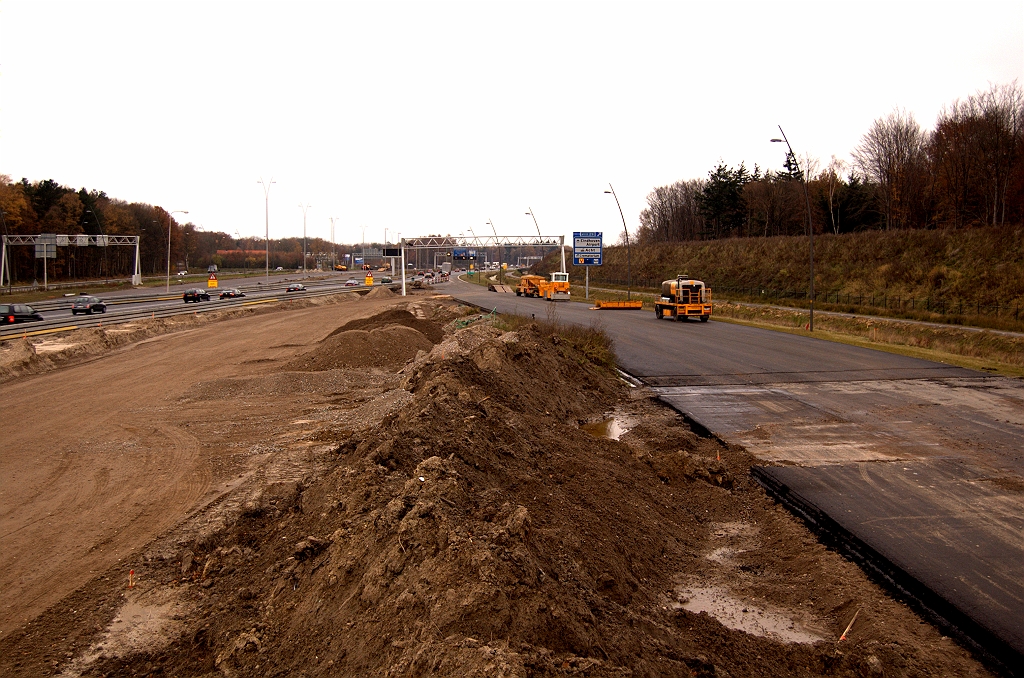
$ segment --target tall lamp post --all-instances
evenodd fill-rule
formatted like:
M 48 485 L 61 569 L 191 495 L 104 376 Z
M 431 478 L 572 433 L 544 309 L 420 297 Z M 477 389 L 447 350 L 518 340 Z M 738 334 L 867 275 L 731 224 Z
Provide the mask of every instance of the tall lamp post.
M 814 287 L 814 262 L 813 229 L 807 184 L 804 172 L 800 169 L 798 160 L 780 125 L 779 130 L 782 135 L 782 139 L 774 138 L 770 142 L 781 143 L 786 143 L 790 156 L 795 164 L 799 173 L 805 199 L 807 215 L 807 222 L 809 237 L 810 265 L 809 298 L 810 302 L 809 320 L 808 327 L 809 331 L 813 333 L 814 327 L 814 300 L 815 296 Z
M 628 231 L 622 210 L 621 205 L 618 200 L 613 188 L 611 184 L 609 183 L 610 190 L 603 192 L 607 194 L 612 194 L 619 209 L 623 224 L 627 248 L 627 301 L 631 299 L 631 252 Z
M 171 244 L 171 229 L 173 222 L 173 214 L 176 213 L 188 214 L 188 211 L 180 210 L 176 210 L 168 213 L 169 218 L 168 231 L 167 265 L 166 282 L 165 290 L 169 293 L 169 280 Z
M 526 214 L 530 215 L 534 222 L 538 233 L 538 237 L 540 238 L 541 237 L 541 233 L 536 219 L 534 214 L 533 214 L 532 210 L 533 209 L 528 207 L 528 212 L 524 214 Z
M 270 182 L 265 182 L 261 177 L 257 183 L 262 184 L 265 194 L 265 226 L 266 230 L 265 239 L 266 269 L 266 279 L 269 283 L 269 198 L 270 186 L 276 182 L 271 178 Z
M 299 206 L 303 213 L 303 248 L 302 259 L 303 277 L 306 277 L 306 251 L 307 247 L 306 240 L 306 215 L 307 211 L 310 206 L 308 203 L 304 205 L 300 203 Z
M 331 224 L 331 233 L 332 255 L 332 271 L 334 270 L 336 265 L 335 242 L 335 222 L 338 217 L 329 217 Z

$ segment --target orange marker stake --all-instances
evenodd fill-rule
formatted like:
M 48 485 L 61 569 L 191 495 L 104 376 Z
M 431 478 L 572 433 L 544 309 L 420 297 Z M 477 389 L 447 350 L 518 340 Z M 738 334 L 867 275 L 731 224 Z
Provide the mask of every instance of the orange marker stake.
M 130 589 L 134 587 L 134 570 L 130 568 L 129 577 L 129 583 L 128 588 Z

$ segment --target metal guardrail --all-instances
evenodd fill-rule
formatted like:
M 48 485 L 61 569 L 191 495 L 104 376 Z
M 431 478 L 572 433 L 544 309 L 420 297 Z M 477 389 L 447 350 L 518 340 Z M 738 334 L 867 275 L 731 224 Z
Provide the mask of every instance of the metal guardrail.
M 247 306 L 270 303 L 282 303 L 290 300 L 364 291 L 368 289 L 363 285 L 345 288 L 337 285 L 323 290 L 307 290 L 289 297 L 277 296 L 258 298 L 240 298 L 170 307 L 142 309 L 119 313 L 115 316 L 100 314 L 76 316 L 72 322 L 66 322 L 62 319 L 49 319 L 41 322 L 23 323 L 4 327 L 0 332 L 0 341 L 76 330 L 104 325 L 126 324 L 140 319 L 173 317 L 177 315 L 207 313 L 241 308 Z M 147 300 L 155 301 L 159 298 L 146 297 Z

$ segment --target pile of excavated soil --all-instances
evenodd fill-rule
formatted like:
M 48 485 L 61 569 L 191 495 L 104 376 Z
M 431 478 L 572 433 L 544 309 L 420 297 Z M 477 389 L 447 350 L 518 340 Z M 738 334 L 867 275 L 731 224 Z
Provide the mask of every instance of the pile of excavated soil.
M 373 367 L 378 368 L 403 366 L 421 351 L 430 351 L 443 337 L 442 326 L 433 320 L 419 319 L 410 311 L 403 309 L 392 309 L 376 315 L 351 321 L 335 330 L 325 338 L 312 350 L 298 357 L 286 365 L 284 369 L 302 371 L 321 371 L 344 368 L 363 367 Z
M 233 519 L 168 553 L 141 556 L 130 565 L 145 585 L 126 594 L 106 590 L 107 601 L 120 600 L 121 609 L 89 653 L 66 668 L 65 675 L 242 676 L 785 676 L 986 675 L 968 655 L 870 583 L 857 568 L 826 549 L 747 478 L 751 459 L 745 452 L 695 435 L 677 414 L 587 363 L 566 341 L 535 326 L 507 333 L 478 321 L 433 343 L 403 315 L 390 312 L 342 328 L 328 340 L 400 330 L 421 336 L 432 348 L 404 366 L 391 388 L 405 394 L 375 426 L 335 440 L 322 472 L 299 482 L 271 482 L 254 489 Z M 629 429 L 619 440 L 588 434 L 588 426 L 613 410 Z M 147 643 L 116 637 L 132 614 Z M 13 657 L 40 640 L 28 633 L 6 644 Z M 79 601 L 75 608 L 102 608 L 105 603 Z M 855 614 L 858 620 L 842 642 L 839 638 Z
M 365 295 L 368 298 L 393 297 L 397 295 L 389 288 L 382 286 L 377 286 Z
M 441 341 L 443 337 L 443 330 L 441 324 L 432 320 L 418 318 L 413 313 L 406 309 L 391 309 L 370 317 L 353 320 L 338 328 L 331 333 L 329 337 L 353 330 L 370 330 L 397 325 L 414 329 L 422 334 L 435 344 Z M 445 313 L 440 316 L 442 320 L 442 324 L 449 314 Z
M 350 367 L 382 367 L 403 365 L 422 351 L 429 351 L 434 344 L 421 333 L 411 328 L 400 326 L 392 326 L 371 330 L 350 330 L 328 337 L 313 350 L 287 363 L 286 370 L 320 371 Z

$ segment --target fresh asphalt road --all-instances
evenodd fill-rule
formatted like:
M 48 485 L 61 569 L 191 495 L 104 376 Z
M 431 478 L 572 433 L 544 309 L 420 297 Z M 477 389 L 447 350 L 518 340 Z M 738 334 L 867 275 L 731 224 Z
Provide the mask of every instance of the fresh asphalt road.
M 661 399 L 725 440 L 740 444 L 767 464 L 754 469 L 754 476 L 783 503 L 814 525 L 874 575 L 917 603 L 918 607 L 1006 674 L 1020 675 L 1024 664 L 1024 439 L 1024 385 L 1020 380 L 995 377 L 953 366 L 801 336 L 726 323 L 658 320 L 650 310 L 591 310 L 588 303 L 558 303 L 491 292 L 480 286 L 456 280 L 438 289 L 487 310 L 600 327 L 612 338 L 619 367 L 657 391 Z

